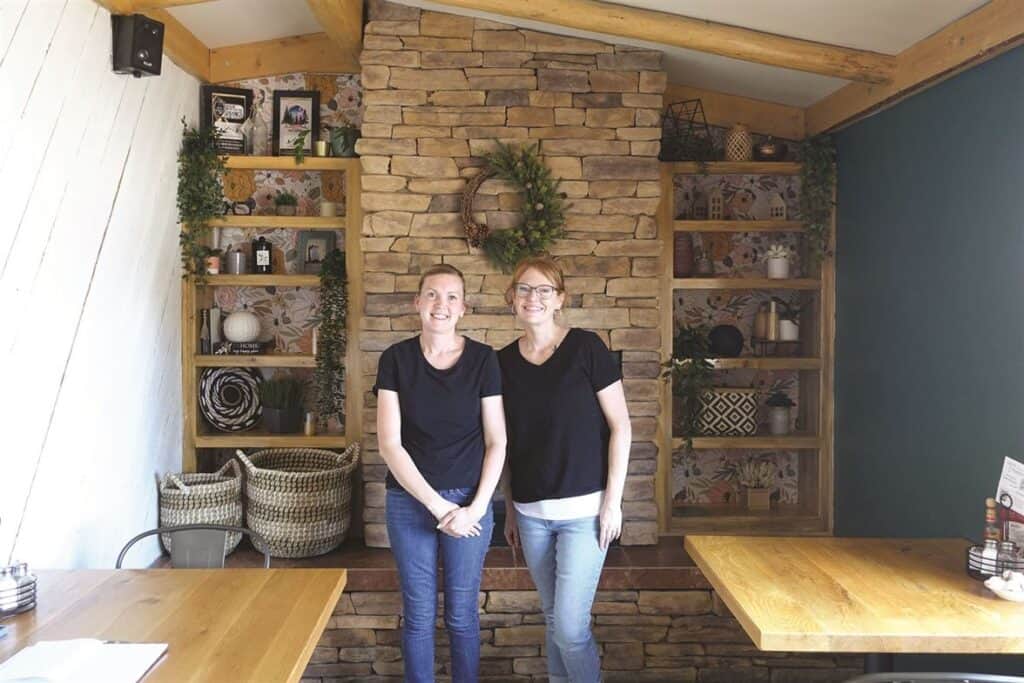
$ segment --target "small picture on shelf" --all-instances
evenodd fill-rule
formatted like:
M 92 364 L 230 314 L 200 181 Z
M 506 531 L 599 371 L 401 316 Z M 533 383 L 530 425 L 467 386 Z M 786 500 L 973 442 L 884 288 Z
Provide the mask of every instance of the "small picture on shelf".
M 304 151 L 312 156 L 315 135 L 311 135 L 309 131 L 319 131 L 320 127 L 319 113 L 320 105 L 320 93 L 316 91 L 273 91 L 273 128 L 272 132 L 273 152 L 275 156 L 287 156 L 295 154 L 296 141 L 302 138 Z
M 335 248 L 336 236 L 333 231 L 318 231 L 308 230 L 300 232 L 298 239 L 298 253 L 301 272 L 308 274 L 319 274 L 324 258 Z
M 218 153 L 242 155 L 246 153 L 247 121 L 252 108 L 253 90 L 204 84 L 201 88 L 201 100 L 200 104 L 201 116 L 200 124 L 202 129 L 216 128 L 218 132 L 216 146 Z

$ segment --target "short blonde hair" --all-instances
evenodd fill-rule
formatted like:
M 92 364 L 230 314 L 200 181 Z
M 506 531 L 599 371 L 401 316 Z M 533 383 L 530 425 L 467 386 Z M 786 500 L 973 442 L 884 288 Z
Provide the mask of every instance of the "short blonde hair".
M 436 275 L 452 275 L 458 277 L 462 285 L 463 291 L 463 296 L 465 296 L 466 287 L 463 273 L 457 268 L 449 264 L 435 264 L 423 272 L 419 281 L 417 293 L 422 292 L 424 284 L 427 278 Z
M 551 282 L 559 293 L 566 294 L 564 273 L 560 267 L 550 256 L 531 256 L 523 259 L 517 264 L 505 293 L 505 299 L 507 304 L 511 305 L 514 299 L 514 293 L 515 285 L 523 274 L 530 269 L 536 270 Z

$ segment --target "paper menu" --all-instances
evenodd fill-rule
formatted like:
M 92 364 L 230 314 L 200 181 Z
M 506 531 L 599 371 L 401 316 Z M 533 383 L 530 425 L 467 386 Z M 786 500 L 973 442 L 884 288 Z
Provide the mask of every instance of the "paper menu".
M 1006 456 L 997 488 L 996 500 L 1002 505 L 1009 508 L 1019 514 L 1024 515 L 1024 464 Z
M 107 643 L 93 638 L 55 641 L 42 641 L 23 649 L 0 665 L 0 683 L 19 681 L 39 683 L 137 683 L 167 650 L 167 643 Z

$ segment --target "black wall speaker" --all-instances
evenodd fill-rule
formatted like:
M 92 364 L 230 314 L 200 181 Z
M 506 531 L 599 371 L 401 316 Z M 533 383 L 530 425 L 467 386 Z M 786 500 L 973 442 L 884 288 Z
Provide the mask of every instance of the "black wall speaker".
M 114 73 L 129 74 L 139 77 L 146 75 L 161 75 L 162 48 L 164 33 L 164 24 L 140 14 L 112 15 L 113 61 Z

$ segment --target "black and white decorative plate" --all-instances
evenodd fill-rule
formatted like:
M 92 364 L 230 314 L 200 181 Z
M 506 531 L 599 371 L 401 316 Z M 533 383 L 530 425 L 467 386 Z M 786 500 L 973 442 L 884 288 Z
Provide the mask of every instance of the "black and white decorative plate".
M 210 424 L 221 431 L 236 432 L 250 429 L 261 419 L 262 407 L 259 389 L 262 379 L 258 371 L 250 368 L 210 368 L 203 371 L 199 385 L 199 403 L 200 411 Z

